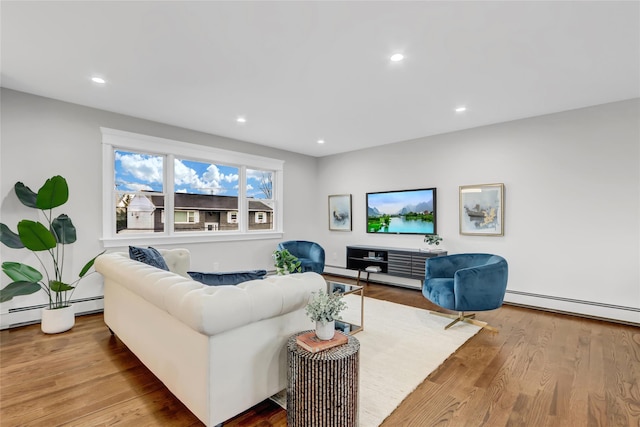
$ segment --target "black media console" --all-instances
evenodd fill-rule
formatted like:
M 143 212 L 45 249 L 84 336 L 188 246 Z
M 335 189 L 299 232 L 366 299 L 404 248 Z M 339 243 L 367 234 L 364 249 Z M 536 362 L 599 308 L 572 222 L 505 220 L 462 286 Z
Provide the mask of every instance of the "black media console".
M 408 278 L 420 280 L 424 280 L 425 272 L 425 262 L 427 258 L 447 255 L 447 251 L 437 252 L 427 252 L 416 249 L 410 249 L 383 247 L 367 246 L 347 246 L 347 258 L 346 263 L 347 269 L 358 271 L 358 281 L 360 276 L 360 272 L 388 274 L 388 275 Z

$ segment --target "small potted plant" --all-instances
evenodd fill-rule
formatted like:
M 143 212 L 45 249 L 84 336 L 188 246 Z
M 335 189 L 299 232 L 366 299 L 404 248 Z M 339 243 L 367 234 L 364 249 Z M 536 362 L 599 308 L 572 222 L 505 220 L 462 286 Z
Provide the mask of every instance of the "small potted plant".
M 443 240 L 439 235 L 435 234 L 427 234 L 429 235 L 425 235 L 424 240 L 429 246 L 428 251 L 435 251 L 438 249 L 436 248 Z
M 306 313 L 310 319 L 316 322 L 316 334 L 319 339 L 324 340 L 329 340 L 333 338 L 335 331 L 335 320 L 341 320 L 342 318 L 340 314 L 347 306 L 343 299 L 343 294 L 339 292 L 329 293 L 325 291 L 313 292 L 306 308 Z
M 301 273 L 301 263 L 298 258 L 293 255 L 286 249 L 274 251 L 273 255 L 274 259 L 274 263 L 278 275 L 284 275 L 294 273 Z

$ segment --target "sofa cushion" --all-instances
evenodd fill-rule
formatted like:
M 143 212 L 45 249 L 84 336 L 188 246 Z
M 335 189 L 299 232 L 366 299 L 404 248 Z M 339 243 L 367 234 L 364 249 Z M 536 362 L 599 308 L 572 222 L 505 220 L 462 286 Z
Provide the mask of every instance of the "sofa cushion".
M 236 284 L 251 280 L 263 279 L 266 275 L 266 270 L 252 270 L 250 271 L 228 272 L 212 272 L 208 273 L 200 272 L 187 272 L 192 279 L 209 286 L 228 285 L 236 285 Z
M 188 279 L 191 279 L 187 272 L 190 268 L 190 253 L 188 249 L 180 248 L 174 249 L 158 249 L 158 251 L 162 256 L 170 271 Z
M 156 249 L 151 247 L 146 248 L 137 247 L 133 246 L 129 246 L 129 255 L 131 259 L 168 271 L 170 271 L 164 259 L 160 253 Z

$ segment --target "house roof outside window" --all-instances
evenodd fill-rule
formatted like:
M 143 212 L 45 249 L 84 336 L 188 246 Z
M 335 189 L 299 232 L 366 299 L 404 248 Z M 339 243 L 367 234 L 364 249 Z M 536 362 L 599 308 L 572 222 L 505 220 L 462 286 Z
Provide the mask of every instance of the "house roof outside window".
M 182 210 L 199 210 L 222 211 L 229 211 L 238 210 L 238 198 L 234 196 L 208 195 L 180 193 L 175 193 L 175 199 L 174 201 L 175 209 Z M 272 207 L 258 200 L 249 200 L 249 211 L 273 211 Z M 164 197 L 160 196 L 150 195 L 151 201 L 156 208 L 164 208 Z

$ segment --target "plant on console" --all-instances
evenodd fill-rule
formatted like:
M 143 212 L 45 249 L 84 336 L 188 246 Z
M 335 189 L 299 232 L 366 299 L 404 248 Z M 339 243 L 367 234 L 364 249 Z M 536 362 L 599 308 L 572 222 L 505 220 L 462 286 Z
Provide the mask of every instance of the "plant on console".
M 439 245 L 442 240 L 443 240 L 439 235 L 435 234 L 428 234 L 430 235 L 425 235 L 424 240 L 424 242 L 428 243 L 430 245 Z

